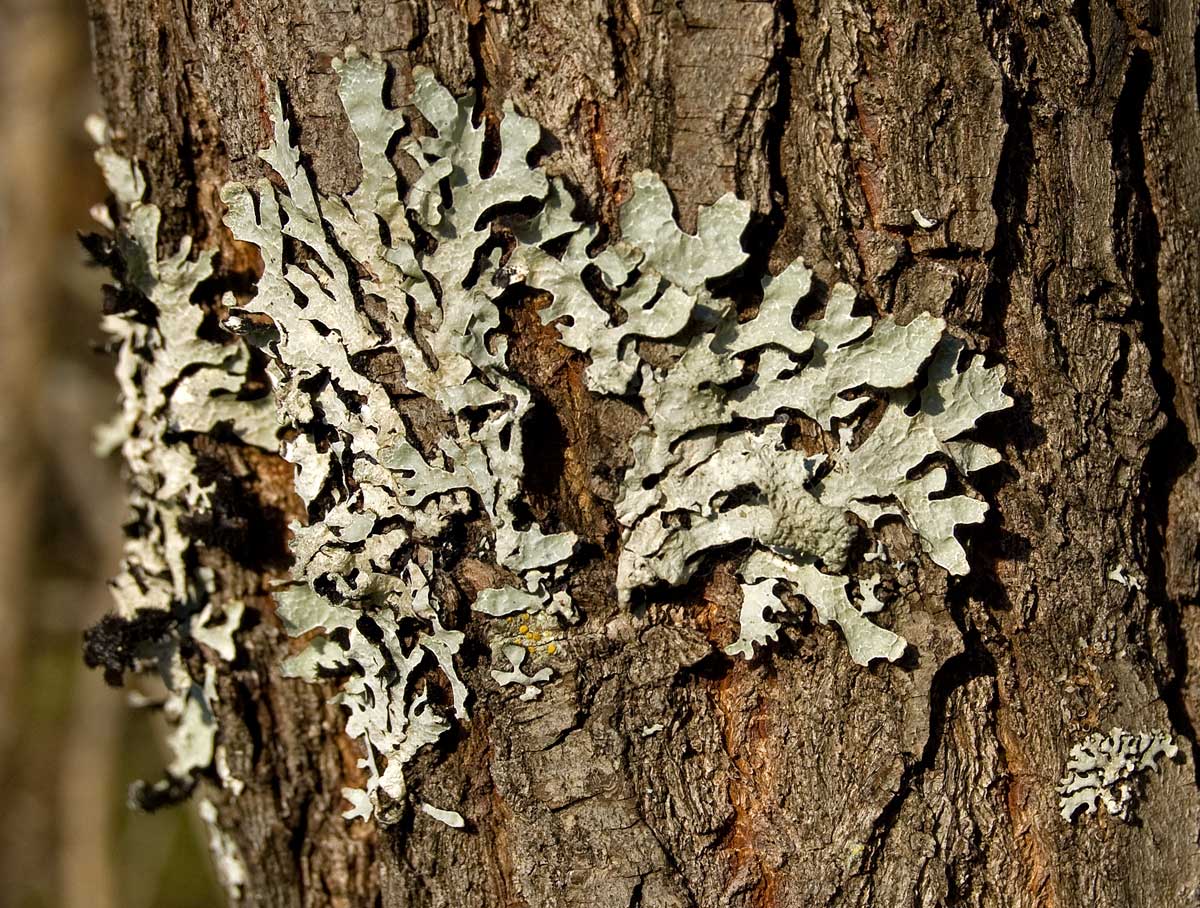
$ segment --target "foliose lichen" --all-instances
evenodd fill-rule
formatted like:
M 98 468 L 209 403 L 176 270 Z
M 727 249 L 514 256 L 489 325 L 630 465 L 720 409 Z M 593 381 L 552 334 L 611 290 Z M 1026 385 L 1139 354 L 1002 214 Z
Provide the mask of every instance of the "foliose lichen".
M 1097 812 L 1097 802 L 1102 803 L 1108 813 L 1128 822 L 1135 802 L 1140 776 L 1149 770 L 1157 769 L 1158 760 L 1174 758 L 1179 751 L 1171 736 L 1159 731 L 1132 733 L 1115 726 L 1107 736 L 1100 732 L 1093 733 L 1071 749 L 1065 773 L 1058 786 L 1061 816 L 1072 823 L 1081 807 L 1088 816 Z
M 854 314 L 855 293 L 842 283 L 830 290 L 821 316 L 798 326 L 797 313 L 809 300 L 813 275 L 801 260 L 762 281 L 750 308 L 714 287 L 744 269 L 749 205 L 730 194 L 699 211 L 695 235 L 680 230 L 662 180 L 643 171 L 620 209 L 619 237 L 602 243 L 599 227 L 574 220 L 574 203 L 562 182 L 530 163 L 540 128 L 507 104 L 496 121 L 494 150 L 471 97 L 454 98 L 424 67 L 414 69 L 411 101 L 423 125 L 384 105 L 384 63 L 351 50 L 335 63 L 341 99 L 359 147 L 361 182 L 344 198 L 318 193 L 302 165 L 277 91 L 270 100 L 274 137 L 262 156 L 276 178 L 225 186 L 226 224 L 238 240 L 257 246 L 264 266 L 252 299 L 228 300 L 225 326 L 267 352 L 275 406 L 308 520 L 292 525 L 293 580 L 275 593 L 283 626 L 311 642 L 284 665 L 296 677 L 347 676 L 336 698 L 347 713 L 347 732 L 362 743 L 365 787 L 344 789 L 350 816 L 393 821 L 410 798 L 404 766 L 451 727 L 435 690 L 445 687 L 456 718 L 468 718 L 468 693 L 454 662 L 464 640 L 444 607 L 442 534 L 456 522 L 479 516 L 488 528 L 480 549 L 509 581 L 478 593 L 471 611 L 507 625 L 492 635 L 494 680 L 533 700 L 554 674 L 547 661 L 577 613 L 565 583 L 577 540 L 571 531 L 538 525 L 524 499 L 524 424 L 534 400 L 509 364 L 500 310 L 514 284 L 549 296 L 540 318 L 556 327 L 562 343 L 590 357 L 585 379 L 593 393 L 626 398 L 644 413 L 614 507 L 621 533 L 615 592 L 626 605 L 657 587 L 681 587 L 716 550 L 742 552 L 736 566 L 743 588 L 742 633 L 726 652 L 747 657 L 777 634 L 786 590 L 810 602 L 820 620 L 839 625 L 855 662 L 899 658 L 906 641 L 867 617 L 883 608 L 877 573 L 863 578 L 852 564 L 877 522 L 896 517 L 910 527 L 933 562 L 955 575 L 969 570 L 956 527 L 982 521 L 987 505 L 967 494 L 948 492 L 951 467 L 962 477 L 998 461 L 997 452 L 964 436 L 981 416 L 1007 407 L 1002 371 L 966 356 L 941 319 L 922 314 L 907 324 Z M 189 396 L 188 417 L 209 426 L 219 418 L 215 403 L 238 375 L 240 345 L 216 361 L 197 348 L 164 366 L 175 388 L 196 383 L 174 369 L 181 361 L 217 364 Z M 789 429 L 805 419 L 839 443 L 818 454 L 800 449 Z M 162 576 L 173 579 L 179 546 L 164 530 L 147 547 L 168 553 Z M 405 190 L 388 154 L 396 147 L 417 173 Z M 187 485 L 184 461 L 171 471 L 185 500 L 204 493 Z M 459 827 L 460 815 L 420 802 L 428 816 Z M 156 394 L 154 381 L 129 374 L 141 394 Z M 878 541 L 862 562 L 887 558 Z
M 557 324 L 563 344 L 591 355 L 586 381 L 594 392 L 638 398 L 647 420 L 633 440 L 633 462 L 623 478 L 615 515 L 623 530 L 616 591 L 627 603 L 640 588 L 682 585 L 694 575 L 708 552 L 737 543 L 752 547 L 739 570 L 744 583 L 743 632 L 726 652 L 747 657 L 778 628 L 763 615 L 785 608 L 776 591 L 788 587 L 811 603 L 821 621 L 838 623 L 856 663 L 899 658 L 906 642 L 865 617 L 880 607 L 874 578 L 852 590 L 847 564 L 858 536 L 889 516 L 907 522 L 932 560 L 953 575 L 968 573 L 966 554 L 955 536 L 957 526 L 981 522 L 988 507 L 968 494 L 946 494 L 951 465 L 964 476 L 999 461 L 996 450 L 963 437 L 983 415 L 1009 407 L 1001 368 L 986 368 L 978 357 L 964 363 L 963 343 L 947 335 L 943 320 L 923 314 L 906 324 L 854 315 L 855 292 L 842 283 L 832 287 L 822 316 L 796 327 L 796 311 L 811 289 L 811 272 L 800 260 L 761 281 L 761 301 L 752 318 L 739 317 L 732 299 L 716 296 L 709 281 L 730 275 L 748 259 L 739 241 L 750 219 L 749 205 L 728 194 L 698 214 L 698 234 L 684 234 L 676 224 L 669 195 L 658 176 L 636 173 L 633 194 L 620 210 L 621 238 L 593 256 L 596 229 L 572 221 L 570 200 L 557 184 L 521 236 L 534 241 L 515 248 L 508 264 L 520 279 L 554 296 L 541 318 Z M 808 454 L 785 441 L 784 430 L 794 417 L 807 418 L 842 440 L 835 454 Z M 676 351 L 668 368 L 655 368 L 638 355 L 637 338 L 663 341 Z M 594 269 L 615 299 L 616 319 L 600 305 L 586 283 L 586 270 Z M 541 243 L 569 235 L 564 254 L 554 256 Z M 870 419 L 868 405 L 880 395 L 885 406 Z
M 387 149 L 407 122 L 383 104 L 384 65 L 351 50 L 335 64 L 344 106 L 359 144 L 363 181 L 344 199 L 317 194 L 300 163 L 278 95 L 273 100 L 274 143 L 261 155 L 282 181 L 282 192 L 266 180 L 225 186 L 226 222 L 236 238 L 259 247 L 264 266 L 255 297 L 235 309 L 229 325 L 253 333 L 265 330 L 253 317 L 268 316 L 267 347 L 279 409 L 296 435 L 282 453 L 296 466 L 298 492 L 308 508 L 308 524 L 293 526 L 294 585 L 277 593 L 280 615 L 291 634 L 324 633 L 286 668 L 302 678 L 349 668 L 354 675 L 337 697 L 350 714 L 347 732 L 364 743 L 365 789 L 345 789 L 352 818 L 405 802 L 403 766 L 450 727 L 417 684 L 428 655 L 452 689 L 454 714 L 467 718 L 466 692 L 453 662 L 464 636 L 443 626 L 431 580 L 437 570 L 436 541 L 450 520 L 478 508 L 488 519 L 495 562 L 519 581 L 521 587 L 484 593 L 476 607 L 520 595 L 522 609 L 542 611 L 566 595 L 556 584 L 576 542 L 574 534 L 525 525 L 520 505 L 524 472 L 523 423 L 532 405 L 531 392 L 509 372 L 496 301 L 505 289 L 499 248 L 489 242 L 497 208 L 546 196 L 548 179 L 527 160 L 540 134 L 537 124 L 507 108 L 499 125 L 500 155 L 484 175 L 485 127 L 472 122 L 473 103 L 452 97 L 426 69 L 415 69 L 412 102 L 430 128 L 429 136 L 405 135 L 399 146 L 421 172 L 402 199 Z M 433 444 L 406 425 L 384 382 L 373 374 L 363 355 L 394 350 L 403 371 L 404 393 L 433 404 L 442 420 Z M 378 302 L 373 318 L 357 303 L 360 296 Z M 406 650 L 399 641 L 412 631 L 416 642 Z M 521 648 L 513 666 L 517 670 L 528 652 Z
M 107 679 L 117 684 L 125 670 L 157 672 L 168 691 L 162 708 L 170 726 L 167 778 L 153 785 L 136 783 L 130 800 L 150 808 L 188 793 L 197 773 L 212 765 L 216 751 L 215 693 L 216 661 L 234 658 L 234 637 L 244 605 L 217 596 L 212 572 L 198 563 L 186 520 L 211 508 L 211 487 L 203 484 L 192 442 L 199 434 L 212 433 L 249 445 L 274 448 L 277 425 L 271 400 L 248 398 L 243 392 L 249 378 L 250 350 L 232 335 L 223 342 L 204 330 L 205 311 L 193 298 L 198 287 L 212 275 L 213 251 L 200 251 L 193 259 L 190 236 L 171 255 L 159 255 L 160 208 L 146 201 L 147 184 L 138 164 L 114 151 L 110 129 L 100 117 L 91 117 L 86 126 L 98 147 L 95 156 L 113 196 L 113 207 L 99 206 L 92 212 L 111 236 L 92 240 L 93 250 L 112 268 L 117 284 L 110 288 L 102 326 L 115 343 L 121 408 L 117 417 L 97 431 L 97 452 L 103 455 L 120 450 L 128 476 L 130 516 L 119 573 L 111 583 L 116 610 L 87 635 L 84 652 L 90 662 L 105 665 Z M 204 645 L 198 678 L 183 660 L 181 644 L 188 639 Z

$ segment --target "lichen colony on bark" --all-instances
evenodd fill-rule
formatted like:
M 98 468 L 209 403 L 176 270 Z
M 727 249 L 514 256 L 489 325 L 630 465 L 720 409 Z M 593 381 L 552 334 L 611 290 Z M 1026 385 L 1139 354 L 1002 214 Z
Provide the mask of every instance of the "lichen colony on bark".
M 1195 103 L 1195 9 L 1187 4 L 894 3 L 388 2 L 91 0 L 101 87 L 120 153 L 142 159 L 166 260 L 186 234 L 217 257 L 191 299 L 208 352 L 246 350 L 250 372 L 221 406 L 255 398 L 280 419 L 277 447 L 248 446 L 227 424 L 137 434 L 196 457 L 204 500 L 153 496 L 143 539 L 157 545 L 161 510 L 178 510 L 194 602 L 102 624 L 89 651 L 115 677 L 162 641 L 178 643 L 186 678 L 214 714 L 213 766 L 191 773 L 216 812 L 212 848 L 255 908 L 350 904 L 592 906 L 998 905 L 1124 908 L 1185 902 L 1197 884 L 1196 690 L 1197 360 L 1200 115 Z M 242 555 L 223 513 L 258 525 L 270 551 Z M 109 307 L 149 326 L 155 304 L 120 292 Z M 230 209 L 220 195 L 232 179 L 245 187 Z M 344 47 L 380 50 L 388 68 Z
M 588 384 L 596 393 L 636 398 L 646 415 L 615 511 L 623 529 L 616 587 L 624 603 L 641 590 L 685 583 L 712 549 L 747 541 L 754 549 L 740 569 L 751 610 L 734 651 L 746 656 L 774 630 L 761 611 L 784 608 L 774 589 L 789 586 L 842 629 L 856 662 L 900 658 L 906 642 L 865 617 L 880 608 L 874 576 L 850 591 L 846 565 L 861 535 L 886 515 L 905 519 L 935 562 L 956 575 L 969 569 L 954 527 L 980 521 L 987 506 L 965 494 L 944 495 L 951 463 L 964 475 L 996 462 L 995 451 L 961 437 L 981 416 L 1008 406 L 1000 370 L 975 361 L 960 371 L 961 344 L 944 336 L 944 322 L 924 315 L 905 325 L 853 315 L 854 293 L 842 284 L 833 289 L 824 316 L 796 329 L 796 307 L 810 292 L 810 271 L 799 260 L 777 277 L 764 277 L 758 312 L 745 322 L 709 284 L 741 267 L 750 206 L 729 194 L 700 213 L 697 236 L 679 230 L 666 189 L 655 175 L 642 172 L 621 212 L 621 237 L 595 252 L 597 229 L 574 220 L 568 190 L 529 162 L 540 128 L 506 105 L 495 163 L 485 163 L 485 126 L 474 122 L 472 97 L 453 98 L 426 69 L 415 70 L 413 101 L 432 133 L 408 133 L 403 115 L 383 106 L 384 65 L 352 50 L 336 64 L 343 103 L 359 145 L 363 181 L 344 199 L 317 195 L 302 167 L 277 95 L 273 103 L 274 142 L 262 155 L 285 186 L 230 184 L 222 193 L 234 237 L 258 246 L 265 266 L 255 295 L 225 323 L 268 349 L 280 415 L 296 432 L 284 449 L 310 514 L 307 526 L 294 526 L 295 585 L 276 593 L 282 619 L 292 634 L 324 633 L 287 670 L 314 681 L 322 671 L 354 670 L 337 699 L 350 713 L 346 731 L 364 744 L 367 787 L 345 791 L 356 817 L 405 800 L 403 766 L 449 727 L 419 691 L 418 674 L 429 655 L 453 688 L 456 717 L 467 718 L 467 693 L 453 665 L 463 636 L 443 628 L 428 578 L 438 570 L 437 540 L 451 522 L 482 513 L 492 531 L 485 544 L 513 586 L 482 591 L 477 610 L 496 618 L 511 614 L 572 616 L 564 581 L 576 537 L 519 524 L 525 461 L 521 434 L 532 396 L 507 367 L 499 309 L 521 285 L 552 296 L 541 318 L 557 324 L 564 343 L 589 354 Z M 399 354 L 406 394 L 419 394 L 445 414 L 445 435 L 425 444 L 407 429 L 384 386 L 361 365 L 385 349 Z M 552 646 L 526 648 L 495 638 L 512 671 L 493 673 L 500 684 L 519 682 L 531 698 L 552 673 Z M 783 439 L 789 415 L 800 414 L 840 436 L 832 457 L 793 450 Z M 402 198 L 387 152 L 396 134 L 421 173 Z M 659 340 L 671 351 L 671 365 L 656 369 L 638 355 L 639 339 Z M 863 419 L 873 391 L 882 392 L 875 421 Z M 512 208 L 533 201 L 534 214 L 513 215 Z M 529 655 L 538 667 L 531 677 L 521 668 Z M 604 288 L 587 286 L 593 269 Z M 413 626 L 414 644 L 400 645 Z
M 196 434 L 222 431 L 243 444 L 275 449 L 278 425 L 268 396 L 242 396 L 251 369 L 247 346 L 227 336 L 227 343 L 206 337 L 204 310 L 191 301 L 197 287 L 212 274 L 213 251 L 202 251 L 191 261 L 191 238 L 185 237 L 174 254 L 159 256 L 160 209 L 146 202 L 147 184 L 138 164 L 113 150 L 109 126 L 99 118 L 90 118 L 87 127 L 98 147 L 95 156 L 113 196 L 112 205 L 93 208 L 95 219 L 111 232 L 111 238 L 91 237 L 89 246 L 117 281 L 109 290 L 103 326 L 115 345 L 121 405 L 120 414 L 97 431 L 96 449 L 101 456 L 120 449 L 129 479 L 129 525 L 120 571 L 111 584 L 116 611 L 85 634 L 85 658 L 116 685 L 127 670 L 155 673 L 167 688 L 162 710 L 171 726 L 167 741 L 172 755 L 164 779 L 151 785 L 135 783 L 130 801 L 149 809 L 189 793 L 198 772 L 223 763 L 217 746 L 214 706 L 217 665 L 234 659 L 234 634 L 241 621 L 244 606 L 236 600 L 219 606 L 212 599 L 213 573 L 195 562 L 188 518 L 212 507 L 213 486 L 205 481 L 190 442 Z M 184 662 L 183 647 L 198 652 L 203 663 L 198 680 Z

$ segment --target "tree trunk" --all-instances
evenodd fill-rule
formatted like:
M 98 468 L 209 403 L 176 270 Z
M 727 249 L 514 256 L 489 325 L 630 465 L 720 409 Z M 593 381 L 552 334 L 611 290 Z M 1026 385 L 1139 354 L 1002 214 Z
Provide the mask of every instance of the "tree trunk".
M 242 793 L 202 783 L 248 874 L 239 896 L 245 905 L 579 906 L 960 905 L 1156 906 L 1200 904 L 1200 808 L 1194 716 L 1199 704 L 1200 476 L 1195 337 L 1200 329 L 1200 134 L 1195 5 L 1184 0 L 1042 3 L 750 2 L 319 0 L 90 0 L 98 75 L 122 150 L 142 160 L 171 241 L 186 233 L 219 252 L 217 290 L 250 288 L 257 262 L 222 226 L 221 185 L 264 176 L 271 86 L 280 83 L 305 161 L 322 193 L 344 194 L 359 182 L 358 148 L 342 113 L 332 61 L 351 44 L 390 63 L 393 106 L 407 94 L 414 65 L 427 64 L 455 94 L 476 91 L 489 114 L 508 102 L 543 125 L 546 171 L 561 177 L 611 232 L 636 170 L 655 170 L 672 190 L 683 228 L 727 190 L 751 202 L 755 216 L 744 245 L 774 275 L 800 254 L 826 284 L 848 281 L 868 308 L 906 322 L 922 312 L 943 317 L 969 347 L 1004 365 L 1015 408 L 984 421 L 977 435 L 1000 450 L 1003 462 L 973 481 L 994 511 L 965 534 L 972 572 L 960 580 L 922 563 L 892 612 L 915 656 L 855 666 L 835 629 L 803 619 L 751 662 L 720 653 L 737 632 L 738 582 L 719 558 L 701 578 L 634 615 L 615 602 L 615 520 L 593 477 L 610 456 L 605 403 L 584 385 L 585 360 L 522 307 L 508 321 L 509 363 L 545 411 L 525 429 L 530 505 L 597 548 L 576 598 L 585 615 L 541 700 L 522 703 L 492 683 L 483 632 L 456 609 L 473 714 L 408 769 L 426 799 L 466 817 L 460 832 L 417 813 L 392 826 L 343 819 L 341 790 L 360 776 L 332 681 L 318 687 L 280 676 L 280 661 L 297 649 L 278 622 L 266 583 L 286 574 L 285 521 L 301 516 L 286 462 L 205 438 L 194 441 L 230 480 L 217 493 L 255 503 L 256 558 L 201 540 L 201 557 L 258 617 L 239 633 L 239 656 L 219 674 L 219 735 Z M 1132 824 L 1104 815 L 1062 820 L 1056 791 L 1071 745 L 1110 726 L 1174 734 L 1181 755 L 1147 783 Z M 1140 590 L 1107 578 L 1116 566 L 1144 582 Z

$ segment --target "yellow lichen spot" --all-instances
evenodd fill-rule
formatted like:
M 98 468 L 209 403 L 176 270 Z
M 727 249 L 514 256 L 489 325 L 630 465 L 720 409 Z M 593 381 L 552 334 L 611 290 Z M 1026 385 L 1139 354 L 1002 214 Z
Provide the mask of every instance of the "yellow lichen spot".
M 519 628 L 519 634 L 526 634 L 528 631 L 528 625 L 522 624 Z
M 553 643 L 547 644 L 546 650 L 547 654 L 552 655 L 557 651 L 557 646 Z
M 540 641 L 542 636 L 541 632 L 535 631 L 529 633 L 530 639 L 534 641 Z

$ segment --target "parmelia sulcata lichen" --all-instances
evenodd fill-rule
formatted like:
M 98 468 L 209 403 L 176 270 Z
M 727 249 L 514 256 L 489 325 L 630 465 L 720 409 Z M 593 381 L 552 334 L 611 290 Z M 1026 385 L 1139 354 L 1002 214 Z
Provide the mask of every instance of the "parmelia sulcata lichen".
M 1064 776 L 1059 784 L 1060 812 L 1065 821 L 1072 822 L 1081 807 L 1089 815 L 1096 813 L 1098 801 L 1103 804 L 1108 813 L 1124 821 L 1129 821 L 1140 776 L 1149 770 L 1156 769 L 1159 759 L 1176 757 L 1178 750 L 1171 736 L 1158 731 L 1133 734 L 1115 726 L 1107 736 L 1097 731 L 1071 749 Z
M 525 234 L 539 240 L 570 234 L 565 253 L 557 257 L 534 243 L 517 248 L 510 261 L 518 275 L 555 298 L 542 317 L 558 322 L 562 342 L 591 356 L 587 382 L 598 393 L 638 397 L 648 420 L 633 440 L 633 464 L 624 476 L 615 512 L 623 530 L 616 589 L 625 602 L 641 587 L 682 584 L 694 575 L 706 552 L 737 542 L 753 549 L 740 566 L 744 597 L 741 637 L 726 651 L 748 657 L 779 628 L 768 614 L 784 608 L 777 591 L 789 587 L 811 602 L 822 622 L 837 622 L 857 663 L 900 657 L 906 642 L 865 617 L 883 606 L 874 594 L 877 576 L 850 587 L 847 564 L 861 530 L 848 515 L 871 527 L 888 515 L 907 521 L 933 561 L 953 574 L 966 574 L 969 565 L 954 528 L 983 520 L 987 505 L 964 494 L 944 495 L 951 463 L 964 475 L 999 461 L 996 451 L 962 437 L 982 415 L 1008 407 L 1001 368 L 987 369 L 977 358 L 961 370 L 962 344 L 946 335 L 944 321 L 923 314 L 906 325 L 851 314 L 856 295 L 843 283 L 832 288 L 823 316 L 797 329 L 793 314 L 810 291 L 811 273 L 799 259 L 777 276 L 762 279 L 762 299 L 755 317 L 740 321 L 730 300 L 714 297 L 707 283 L 739 269 L 747 257 L 739 241 L 750 217 L 749 205 L 728 194 L 698 216 L 698 236 L 686 235 L 675 225 L 670 198 L 658 177 L 642 172 L 620 214 L 621 240 L 592 258 L 587 251 L 596 231 L 571 221 L 564 193 L 553 191 Z M 785 443 L 784 430 L 790 415 L 806 416 L 828 432 L 836 428 L 842 443 L 834 455 L 808 455 Z M 669 368 L 656 368 L 639 360 L 636 338 L 667 340 L 677 352 Z M 588 267 L 596 268 L 624 317 L 615 320 L 595 301 L 583 278 Z M 872 428 L 864 418 L 871 390 L 882 392 L 886 405 Z
M 450 520 L 477 508 L 489 519 L 493 557 L 521 586 L 484 592 L 476 605 L 488 614 L 539 613 L 563 606 L 562 571 L 577 538 L 522 522 L 523 422 L 532 405 L 531 393 L 508 371 L 496 300 L 504 292 L 500 249 L 488 245 L 496 207 L 546 196 L 548 179 L 526 161 L 540 134 L 536 123 L 507 110 L 499 131 L 501 149 L 493 171 L 483 177 L 484 127 L 472 124 L 472 104 L 454 99 L 426 70 L 416 70 L 413 102 L 435 134 L 404 139 L 400 146 L 421 171 L 403 200 L 387 151 L 405 119 L 383 106 L 384 65 L 350 53 L 336 63 L 344 105 L 359 143 L 363 182 L 345 199 L 317 195 L 301 165 L 277 96 L 273 102 L 274 141 L 262 156 L 283 182 L 279 192 L 267 181 L 225 186 L 226 222 L 237 239 L 257 245 L 264 263 L 256 294 L 228 322 L 258 336 L 273 356 L 270 371 L 281 413 L 296 433 L 282 452 L 296 466 L 296 487 L 309 510 L 308 526 L 293 526 L 294 585 L 277 593 L 280 616 L 291 634 L 325 633 L 285 667 L 302 678 L 350 667 L 356 672 L 337 697 L 350 714 L 346 731 L 363 742 L 366 789 L 345 789 L 352 818 L 406 799 L 403 766 L 448 729 L 448 721 L 416 690 L 420 672 L 432 662 L 451 687 L 455 715 L 467 717 L 467 692 L 453 664 L 464 635 L 444 628 L 435 586 L 438 539 Z M 373 376 L 368 354 L 393 350 L 403 370 L 404 395 L 421 398 L 435 408 L 437 441 L 423 440 L 403 421 L 384 383 Z M 504 675 L 534 695 L 551 670 L 520 673 L 528 651 L 511 643 L 512 672 Z M 372 318 L 356 300 L 374 300 Z M 269 316 L 268 328 L 253 320 Z
M 273 102 L 274 141 L 262 155 L 281 182 L 226 186 L 227 224 L 238 239 L 258 246 L 265 266 L 256 293 L 227 323 L 267 346 L 280 412 L 295 432 L 283 453 L 296 467 L 298 491 L 310 510 L 308 526 L 294 526 L 295 584 L 277 594 L 281 617 L 294 635 L 324 631 L 287 669 L 304 677 L 352 665 L 355 675 L 338 696 L 350 715 L 348 731 L 365 744 L 366 789 L 346 791 L 354 817 L 406 796 L 402 766 L 449 727 L 417 688 L 417 672 L 432 661 L 451 686 L 455 713 L 467 716 L 466 693 L 453 664 L 463 636 L 443 626 L 435 590 L 438 534 L 455 518 L 477 508 L 490 520 L 496 562 L 517 584 L 482 592 L 474 607 L 486 616 L 571 614 L 562 578 L 576 537 L 522 522 L 523 425 L 532 397 L 508 367 L 497 301 L 514 282 L 548 293 L 553 301 L 542 312 L 567 345 L 590 355 L 587 382 L 594 392 L 638 399 L 646 415 L 615 511 L 623 532 L 616 586 L 623 602 L 641 588 L 685 583 L 714 548 L 744 541 L 753 549 L 738 568 L 746 586 L 742 636 L 728 651 L 746 655 L 775 632 L 780 589 L 791 588 L 842 629 L 856 662 L 899 657 L 905 642 L 865 617 L 882 606 L 869 579 L 851 589 L 847 562 L 863 529 L 890 515 L 910 524 L 934 561 L 956 575 L 968 571 L 955 526 L 981 521 L 986 505 L 968 495 L 944 495 L 950 463 L 966 474 L 997 461 L 995 451 L 961 437 L 982 415 L 1008 406 L 1000 372 L 975 361 L 960 370 L 961 347 L 939 319 L 923 315 L 906 325 L 851 314 L 855 295 L 843 284 L 833 288 L 823 317 L 797 329 L 793 313 L 810 288 L 810 271 L 799 261 L 763 284 L 757 316 L 740 322 L 730 301 L 711 294 L 708 283 L 741 267 L 750 206 L 729 194 L 699 214 L 697 236 L 679 230 L 666 189 L 655 175 L 639 173 L 620 217 L 621 238 L 592 253 L 598 229 L 575 221 L 567 191 L 528 160 L 540 135 L 537 124 L 506 107 L 498 126 L 499 156 L 485 173 L 485 126 L 473 123 L 473 101 L 451 96 L 426 69 L 415 69 L 412 102 L 428 129 L 419 137 L 382 101 L 385 66 L 351 51 L 335 64 L 344 106 L 361 151 L 362 183 L 344 199 L 318 195 L 301 164 L 277 95 Z M 370 355 L 386 350 L 399 357 L 405 393 L 433 404 L 442 421 L 435 441 L 406 426 L 382 381 L 371 374 Z M 843 437 L 836 456 L 808 455 L 784 443 L 785 423 L 799 413 Z M 545 666 L 525 670 L 528 648 L 509 642 L 498 648 L 497 683 L 522 685 L 531 698 L 552 672 Z M 387 152 L 396 134 L 419 174 L 403 196 Z M 653 368 L 639 357 L 638 339 L 662 341 L 675 351 L 669 368 Z M 536 209 L 496 242 L 499 211 L 532 201 Z M 594 267 L 621 313 L 614 319 L 584 279 Z M 862 429 L 869 388 L 883 393 L 886 404 L 870 432 Z
M 213 574 L 198 563 L 185 519 L 210 509 L 210 489 L 202 484 L 192 442 L 198 435 L 218 431 L 245 444 L 275 449 L 277 425 L 270 398 L 244 399 L 251 354 L 245 344 L 230 336 L 225 343 L 210 339 L 202 329 L 204 311 L 192 298 L 198 286 L 212 274 L 212 251 L 201 252 L 191 261 L 191 240 L 186 236 L 175 253 L 163 258 L 158 252 L 160 209 L 145 201 L 147 186 L 138 165 L 113 150 L 107 124 L 93 116 L 87 126 L 98 146 L 96 157 L 114 198 L 112 210 L 98 205 L 93 214 L 112 233 L 93 247 L 112 267 L 119 286 L 110 289 L 113 304 L 101 323 L 116 345 L 121 412 L 97 432 L 97 450 L 102 454 L 120 450 L 128 471 L 130 516 L 120 571 L 112 583 L 116 612 L 89 633 L 88 660 L 103 664 L 114 682 L 124 669 L 158 671 L 168 690 L 163 710 L 171 726 L 167 778 L 152 787 L 136 786 L 131 797 L 147 807 L 190 789 L 196 773 L 213 764 L 216 747 L 214 712 L 216 661 L 233 659 L 233 635 L 241 620 L 242 602 L 215 595 Z M 204 663 L 196 678 L 182 659 L 180 644 L 186 638 L 204 645 L 195 651 Z
M 680 231 L 664 184 L 641 172 L 620 212 L 620 237 L 600 247 L 597 227 L 578 223 L 565 186 L 528 162 L 541 131 L 507 105 L 497 125 L 498 150 L 489 153 L 470 98 L 453 98 L 426 69 L 416 68 L 411 102 L 425 124 L 416 131 L 383 102 L 386 67 L 351 50 L 336 64 L 342 100 L 361 153 L 362 182 L 345 198 L 318 194 L 300 162 L 278 94 L 272 99 L 273 142 L 261 154 L 277 179 L 225 186 L 226 223 L 236 238 L 259 248 L 264 268 L 254 297 L 230 308 L 225 325 L 268 353 L 276 406 L 308 521 L 293 526 L 293 581 L 275 595 L 287 631 L 311 640 L 284 668 L 299 677 L 350 673 L 336 698 L 348 713 L 347 731 L 363 744 L 364 789 L 345 789 L 351 816 L 394 818 L 408 795 L 403 767 L 450 727 L 430 688 L 447 686 L 455 715 L 467 717 L 467 691 L 454 665 L 464 634 L 450 629 L 439 596 L 443 534 L 453 522 L 481 515 L 490 528 L 478 555 L 491 557 L 509 582 L 478 593 L 473 610 L 520 625 L 519 636 L 495 634 L 492 677 L 533 700 L 554 674 L 547 660 L 575 613 L 565 580 L 577 537 L 531 520 L 523 499 L 523 424 L 533 399 L 509 365 L 499 311 L 514 284 L 549 295 L 540 317 L 555 325 L 564 344 L 589 356 L 589 389 L 638 403 L 645 415 L 614 507 L 622 535 L 615 593 L 626 604 L 648 588 L 684 585 L 713 550 L 738 543 L 744 595 L 741 636 L 727 651 L 747 656 L 776 634 L 783 590 L 793 590 L 841 628 L 855 662 L 898 658 L 906 643 L 866 617 L 884 606 L 875 595 L 878 577 L 850 580 L 859 539 L 886 516 L 905 520 L 935 562 L 956 575 L 968 570 L 955 527 L 983 519 L 985 504 L 964 494 L 945 494 L 951 465 L 965 475 L 997 461 L 995 451 L 962 437 L 982 415 L 1008 406 L 999 370 L 968 362 L 940 319 L 922 315 L 906 325 L 853 315 L 854 293 L 834 286 L 821 317 L 797 328 L 795 313 L 810 291 L 811 272 L 800 261 L 764 280 L 756 314 L 745 319 L 709 283 L 742 269 L 749 205 L 729 195 L 699 212 L 697 235 Z M 841 440 L 833 454 L 807 454 L 788 442 L 787 427 L 803 416 Z M 220 389 L 237 377 L 242 347 L 220 347 Z M 403 193 L 388 151 L 396 146 L 418 174 Z M 461 826 L 459 815 L 425 804 L 428 816 Z M 658 367 L 646 362 L 640 342 L 655 341 Z M 216 354 L 188 349 L 188 363 Z M 208 257 L 187 267 L 207 274 Z M 178 360 L 163 368 L 180 380 Z

